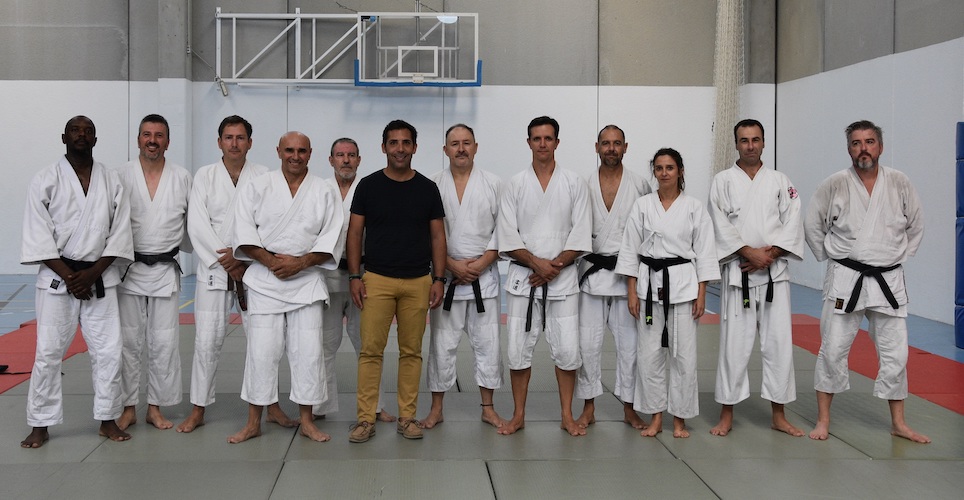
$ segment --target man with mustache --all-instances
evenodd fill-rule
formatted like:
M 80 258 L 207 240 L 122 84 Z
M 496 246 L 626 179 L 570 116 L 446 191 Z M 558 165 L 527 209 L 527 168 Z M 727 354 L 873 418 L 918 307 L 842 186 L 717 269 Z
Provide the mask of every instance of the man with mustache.
M 594 423 L 594 399 L 603 394 L 601 375 L 602 344 L 606 327 L 612 332 L 616 344 L 617 360 L 614 394 L 623 404 L 624 422 L 637 429 L 644 429 L 645 423 L 633 409 L 635 393 L 637 327 L 628 307 L 626 277 L 614 273 L 627 219 L 636 200 L 651 191 L 651 187 L 643 176 L 623 167 L 623 159 L 628 147 L 623 130 L 615 125 L 607 125 L 598 133 L 595 148 L 600 160 L 599 168 L 588 178 L 589 197 L 592 208 L 592 252 L 579 260 L 580 291 L 579 305 L 580 352 L 582 364 L 577 373 L 575 397 L 585 400 L 583 413 L 576 421 L 578 425 L 585 428 Z
M 278 402 L 279 363 L 283 354 L 287 354 L 291 375 L 290 399 L 299 405 L 300 433 L 312 441 L 321 442 L 330 440 L 330 436 L 315 426 L 311 406 L 322 404 L 329 396 L 324 379 L 325 370 L 321 336 L 323 308 L 328 299 L 323 270 L 336 268 L 339 257 L 338 244 L 344 216 L 334 194 L 321 178 L 310 174 L 308 166 L 312 151 L 309 138 L 302 133 L 293 131 L 282 135 L 277 148 L 281 168 L 258 177 L 240 190 L 235 208 L 235 256 L 251 262 L 244 275 L 244 283 L 248 288 L 249 315 L 246 330 L 248 341 L 241 398 L 248 402 L 248 421 L 241 430 L 228 438 L 228 443 L 239 443 L 261 435 L 261 420 L 264 407 Z
M 399 352 L 398 373 L 398 420 L 396 431 L 408 440 L 423 438 L 422 426 L 415 416 L 422 365 L 421 350 L 428 309 L 442 304 L 445 281 L 446 247 L 443 206 L 436 184 L 412 168 L 412 159 L 417 149 L 417 132 L 414 126 L 402 120 L 394 120 L 384 127 L 382 135 L 382 151 L 386 156 L 387 166 L 360 181 L 353 200 L 346 245 L 350 290 L 353 302 L 361 309 L 361 350 L 358 367 L 357 423 L 352 426 L 348 441 L 355 443 L 367 442 L 375 433 L 376 411 L 384 351 L 393 318 L 397 320 L 397 332 Z M 364 245 L 365 273 L 360 272 Z
M 862 120 L 850 124 L 845 130 L 852 167 L 831 175 L 816 190 L 809 206 L 805 222 L 806 241 L 817 259 L 828 262 L 823 292 L 824 303 L 821 319 L 821 344 L 815 369 L 814 382 L 818 407 L 817 425 L 808 435 L 814 440 L 825 440 L 829 438 L 830 410 L 834 395 L 849 389 L 848 355 L 862 320 L 866 316 L 879 359 L 879 369 L 875 383 L 874 395 L 889 402 L 892 423 L 891 434 L 918 443 L 930 443 L 930 438 L 913 430 L 905 421 L 904 404 L 908 391 L 906 367 L 908 352 L 906 318 L 908 301 L 902 264 L 918 250 L 923 234 L 923 216 L 917 192 L 904 173 L 878 164 L 883 150 L 882 129 L 870 121 Z
M 37 323 L 36 356 L 30 379 L 26 408 L 28 425 L 32 427 L 31 433 L 20 443 L 22 448 L 40 448 L 49 438 L 48 426 L 63 423 L 62 359 L 80 324 L 90 354 L 94 395 L 93 417 L 100 422 L 100 435 L 115 441 L 127 441 L 132 437 L 119 428 L 115 421 L 121 414 L 120 390 L 121 338 L 116 286 L 120 280 L 118 269 L 110 264 L 121 261 L 130 262 L 134 257 L 131 234 L 130 209 L 126 193 L 115 172 L 93 159 L 92 150 L 97 142 L 95 125 L 87 116 L 76 116 L 67 121 L 62 138 L 67 152 L 59 161 L 37 173 L 28 187 L 23 222 L 21 264 L 39 265 L 35 289 Z
M 527 142 L 531 153 L 531 164 L 506 182 L 500 204 L 498 234 L 500 255 L 511 260 L 505 286 L 507 293 L 507 351 L 514 405 L 513 418 L 498 428 L 499 434 L 510 435 L 524 428 L 526 403 L 534 349 L 540 335 L 544 332 L 554 362 L 561 407 L 561 428 L 573 436 L 586 435 L 586 429 L 578 425 L 572 415 L 572 400 L 575 388 L 577 370 L 580 366 L 578 302 L 579 290 L 577 270 L 572 265 L 576 259 L 592 249 L 592 213 L 585 181 L 572 172 L 557 166 L 555 152 L 559 144 L 559 123 L 551 117 L 541 116 L 529 121 Z
M 252 145 L 252 126 L 248 121 L 236 114 L 223 119 L 218 128 L 218 146 L 222 153 L 221 161 L 200 168 L 195 175 L 188 209 L 187 228 L 197 260 L 196 277 L 197 282 L 194 307 L 196 335 L 192 369 L 190 399 L 193 406 L 191 414 L 177 427 L 175 431 L 187 433 L 204 424 L 205 408 L 215 402 L 215 377 L 232 305 L 236 302 L 244 324 L 247 316 L 246 297 L 242 279 L 248 264 L 235 258 L 232 246 L 235 216 L 234 208 L 236 195 L 247 183 L 268 171 L 267 167 L 247 161 L 247 155 Z M 274 403 L 268 407 L 268 420 L 285 427 L 292 427 L 298 424 L 285 415 L 278 404 Z
M 474 160 L 478 147 L 472 127 L 458 123 L 447 130 L 442 150 L 449 160 L 449 167 L 432 177 L 438 186 L 445 210 L 448 288 L 442 308 L 431 311 L 430 346 L 427 374 L 427 383 L 432 394 L 432 406 L 429 414 L 422 422 L 426 428 L 432 428 L 443 421 L 443 403 L 445 392 L 456 384 L 456 355 L 463 331 L 467 334 L 475 357 L 474 377 L 481 394 L 481 420 L 497 428 L 505 422 L 494 409 L 493 394 L 502 385 L 503 375 L 499 338 L 500 320 L 498 253 L 496 228 L 501 180 L 496 176 L 475 166 Z
M 746 119 L 734 125 L 734 139 L 739 158 L 732 167 L 717 174 L 712 180 L 707 208 L 713 223 L 722 278 L 721 291 L 720 347 L 714 400 L 722 405 L 719 423 L 710 430 L 712 435 L 725 436 L 732 430 L 734 406 L 749 397 L 748 364 L 755 338 L 759 333 L 763 372 L 762 397 L 771 403 L 771 428 L 798 437 L 805 433 L 786 419 L 784 405 L 796 399 L 792 350 L 789 269 L 788 259 L 801 260 L 804 247 L 799 195 L 788 177 L 772 168 L 766 168 L 761 159 L 764 143 L 764 128 L 758 120 Z
M 141 358 L 146 343 L 148 351 L 147 413 L 146 421 L 159 429 L 170 429 L 174 424 L 162 415 L 160 407 L 178 404 L 181 400 L 181 367 L 179 353 L 179 314 L 178 303 L 181 269 L 176 259 L 180 250 L 191 251 L 186 229 L 187 210 L 192 178 L 187 169 L 166 160 L 165 154 L 170 142 L 168 121 L 160 115 L 150 114 L 141 119 L 137 139 L 139 156 L 118 169 L 119 176 L 130 196 L 134 252 L 134 263 L 122 267 L 118 298 L 124 347 L 121 374 L 121 395 L 125 410 L 117 423 L 123 430 L 135 423 L 142 369 Z
M 329 304 L 323 313 L 323 343 L 325 359 L 326 381 L 329 397 L 327 401 L 312 408 L 316 418 L 323 418 L 327 415 L 339 411 L 335 358 L 345 331 L 357 355 L 361 350 L 360 327 L 360 310 L 352 301 L 350 293 L 346 258 L 342 256 L 337 269 L 324 271 L 329 294 Z M 359 180 L 357 173 L 361 160 L 360 152 L 357 142 L 350 138 L 344 137 L 335 140 L 330 149 L 329 163 L 332 167 L 334 176 L 326 181 L 341 201 L 344 217 L 339 244 L 339 253 L 344 255 L 344 249 L 350 217 L 350 209 Z M 397 419 L 384 408 L 383 389 L 379 387 L 376 415 L 379 421 L 393 422 Z

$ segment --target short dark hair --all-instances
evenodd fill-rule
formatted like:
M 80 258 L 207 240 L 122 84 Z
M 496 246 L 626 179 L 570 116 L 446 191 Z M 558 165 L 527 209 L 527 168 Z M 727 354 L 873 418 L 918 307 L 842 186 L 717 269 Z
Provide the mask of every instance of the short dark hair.
M 678 187 L 680 192 L 684 192 L 685 186 L 684 171 L 685 167 L 680 153 L 676 150 L 672 148 L 660 148 L 654 155 L 650 162 L 651 170 L 655 170 L 655 160 L 660 156 L 670 156 L 677 165 L 679 171 L 678 182 Z
M 761 131 L 761 138 L 765 138 L 765 130 L 762 124 L 758 120 L 752 119 L 743 119 L 736 124 L 733 129 L 734 141 L 737 142 L 737 131 L 739 128 L 752 127 L 758 127 Z
M 417 144 L 417 132 L 414 126 L 405 121 L 400 119 L 396 119 L 388 123 L 384 129 L 382 135 L 382 146 L 386 145 L 389 132 L 391 131 L 404 129 L 410 132 L 413 144 Z
M 555 138 L 558 139 L 559 137 L 559 123 L 554 119 L 548 116 L 541 116 L 535 118 L 531 120 L 528 126 L 527 131 L 528 137 L 531 138 L 531 130 L 535 127 L 545 125 L 551 125 L 554 130 Z
M 448 136 L 454 129 L 459 128 L 463 128 L 467 130 L 471 135 L 474 141 L 475 139 L 474 130 L 466 124 L 462 123 L 457 124 L 453 125 L 446 130 L 444 137 L 446 144 Z
M 148 114 L 141 120 L 139 126 L 138 133 L 140 133 L 140 129 L 144 123 L 160 123 L 164 125 L 167 131 L 167 135 L 170 136 L 170 128 L 167 120 L 162 116 L 158 114 Z
M 624 143 L 626 139 L 625 132 L 621 128 L 613 124 L 609 124 L 602 128 L 597 135 L 597 142 L 601 141 L 601 135 L 604 131 L 609 130 L 618 130 L 623 137 Z
M 356 153 L 360 154 L 360 149 L 356 141 L 350 138 L 346 137 L 342 137 L 335 140 L 332 144 L 330 150 L 330 156 L 334 156 L 334 149 L 338 144 L 343 143 L 349 143 L 353 145 L 356 149 Z
M 243 124 L 247 134 L 248 138 L 251 138 L 253 130 L 250 122 L 238 115 L 231 115 L 224 118 L 221 122 L 218 128 L 218 137 L 221 137 L 226 126 L 232 125 Z
M 859 120 L 849 125 L 845 130 L 848 143 L 849 143 L 852 132 L 859 130 L 872 130 L 876 135 L 878 142 L 883 143 L 883 133 L 881 128 L 869 120 Z
M 94 128 L 96 134 L 96 127 L 93 122 L 89 117 L 82 115 L 78 115 L 71 118 L 67 121 L 65 125 L 65 129 L 64 134 L 68 133 L 71 123 L 75 121 L 83 120 L 89 122 L 92 128 Z

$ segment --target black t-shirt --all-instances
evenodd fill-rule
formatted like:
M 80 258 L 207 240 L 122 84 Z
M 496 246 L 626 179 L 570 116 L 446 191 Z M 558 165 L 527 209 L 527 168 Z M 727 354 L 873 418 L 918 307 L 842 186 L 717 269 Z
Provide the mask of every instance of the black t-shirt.
M 430 272 L 431 256 L 431 242 L 430 221 L 444 217 L 444 210 L 437 185 L 417 171 L 413 178 L 402 182 L 392 180 L 380 170 L 360 180 L 351 205 L 351 212 L 365 217 L 365 229 L 364 252 L 366 269 L 381 275 L 397 278 L 411 278 L 424 276 Z

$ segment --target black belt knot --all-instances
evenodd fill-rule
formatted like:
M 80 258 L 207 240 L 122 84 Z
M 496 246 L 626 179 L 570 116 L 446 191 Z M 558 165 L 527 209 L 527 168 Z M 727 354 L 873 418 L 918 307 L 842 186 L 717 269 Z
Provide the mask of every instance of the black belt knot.
M 581 286 L 589 276 L 601 270 L 605 269 L 611 271 L 615 269 L 618 255 L 607 255 L 592 253 L 583 256 L 583 259 L 593 265 L 580 277 L 578 285 Z
M 664 314 L 664 324 L 661 339 L 661 347 L 668 347 L 668 316 L 670 301 L 670 285 L 668 268 L 674 266 L 689 263 L 691 259 L 686 259 L 681 257 L 657 259 L 641 255 L 638 255 L 639 261 L 647 265 L 649 269 L 650 276 L 648 282 L 645 307 L 645 321 L 647 325 L 653 325 L 652 298 L 652 271 L 661 271 L 662 275 L 663 289 L 664 293 L 662 297 Z
M 155 265 L 158 263 L 173 263 L 179 275 L 183 274 L 182 270 L 176 258 L 179 251 L 179 247 L 175 247 L 170 251 L 158 254 L 149 254 L 134 252 L 134 262 L 139 262 L 151 266 Z M 124 281 L 133 263 L 127 267 L 123 276 L 121 277 L 121 281 Z
M 548 289 L 548 285 L 547 283 L 537 287 L 530 287 L 530 291 L 527 312 L 525 330 L 527 332 L 531 331 L 533 307 L 535 298 L 536 288 L 542 288 L 542 331 L 545 331 L 547 319 L 546 316 L 546 305 Z M 531 270 L 531 268 L 517 261 L 511 261 L 511 263 Z
M 61 261 L 65 263 L 72 271 L 79 271 L 91 268 L 95 265 L 95 262 L 73 260 L 65 257 L 60 257 Z M 96 298 L 101 298 L 105 297 L 105 286 L 102 278 L 100 275 L 95 282 L 95 294 Z
M 874 277 L 878 283 L 886 299 L 893 309 L 898 309 L 899 305 L 889 286 L 883 277 L 883 273 L 891 271 L 900 267 L 900 264 L 887 267 L 880 267 L 872 266 L 847 258 L 833 260 L 844 266 L 860 273 L 845 309 L 847 313 L 853 312 L 862 289 L 863 278 L 870 276 Z
M 742 298 L 743 308 L 750 308 L 749 287 L 749 273 L 746 271 L 741 271 L 741 275 L 742 281 L 741 285 L 742 291 Z M 769 266 L 767 269 L 768 279 L 765 300 L 768 304 L 773 302 L 773 281 Z
M 480 314 L 485 312 L 483 301 L 481 294 L 481 288 L 478 279 L 470 283 L 473 291 L 477 312 Z M 453 282 L 449 283 L 443 302 L 443 311 L 450 311 L 452 306 L 456 289 L 458 285 L 455 284 L 453 279 Z

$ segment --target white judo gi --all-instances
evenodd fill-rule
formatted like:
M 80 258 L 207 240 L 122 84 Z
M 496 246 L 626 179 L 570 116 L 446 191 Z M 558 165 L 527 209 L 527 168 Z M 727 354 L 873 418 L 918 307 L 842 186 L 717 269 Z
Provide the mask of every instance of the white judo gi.
M 180 271 L 174 263 L 160 262 L 152 265 L 136 261 L 131 265 L 118 266 L 122 277 L 118 290 L 122 337 L 124 342 L 123 361 L 121 372 L 121 394 L 124 407 L 137 405 L 142 370 L 141 359 L 146 341 L 148 361 L 147 401 L 149 405 L 168 406 L 181 402 L 181 367 L 179 353 L 179 320 L 178 297 L 180 286 Z M 135 254 L 151 255 L 162 254 L 178 248 L 186 252 L 191 250 L 186 231 L 187 208 L 191 190 L 191 175 L 186 169 L 169 161 L 165 164 L 153 200 L 148 192 L 147 183 L 139 160 L 135 159 L 117 170 L 120 179 L 129 195 L 131 207 L 131 221 Z
M 319 266 L 312 266 L 285 280 L 278 279 L 270 270 L 258 261 L 253 261 L 242 279 L 248 288 L 248 323 L 246 330 L 248 341 L 241 398 L 251 404 L 265 406 L 278 402 L 278 368 L 282 354 L 287 353 L 291 371 L 291 401 L 301 405 L 319 405 L 328 398 L 324 377 L 324 356 L 321 339 L 323 302 L 329 299 L 323 269 L 335 269 L 341 256 L 338 246 L 343 220 L 343 211 L 330 187 L 322 179 L 308 173 L 293 197 L 283 174 L 279 169 L 259 176 L 238 192 L 236 206 L 235 249 L 250 244 L 276 254 L 302 256 L 311 253 L 325 253 L 333 256 Z M 236 258 L 251 259 L 242 252 L 236 250 Z
M 329 296 L 328 305 L 323 311 L 323 335 L 322 339 L 325 360 L 324 369 L 325 383 L 329 397 L 325 402 L 313 408 L 313 415 L 327 415 L 337 412 L 339 408 L 338 402 L 337 375 L 335 362 L 336 354 L 346 333 L 356 353 L 356 360 L 361 348 L 360 329 L 360 311 L 354 304 L 351 298 L 348 279 L 347 263 L 343 265 L 339 264 L 338 268 L 324 271 Z M 338 242 L 339 255 L 344 255 L 345 245 L 350 216 L 350 208 L 360 176 L 356 176 L 353 180 L 348 192 L 342 201 L 343 215 L 343 222 Z M 333 192 L 336 201 L 342 198 L 336 178 L 329 178 L 324 181 Z M 384 408 L 383 388 L 380 383 L 377 410 L 379 414 Z
M 452 283 L 453 274 L 446 272 L 449 282 L 446 295 L 455 287 L 451 309 L 446 312 L 442 307 L 430 310 L 430 345 L 426 376 L 428 389 L 433 392 L 445 392 L 456 384 L 456 353 L 463 331 L 467 334 L 475 358 L 474 375 L 476 384 L 487 389 L 499 389 L 504 381 L 499 338 L 501 312 L 499 300 L 500 279 L 497 262 L 493 262 L 479 277 L 478 282 L 484 312 L 479 312 L 472 284 L 456 285 Z M 480 257 L 485 251 L 498 250 L 496 230 L 501 182 L 500 178 L 475 166 L 471 172 L 460 203 L 451 170 L 447 168 L 432 177 L 439 189 L 445 213 L 446 244 L 449 257 L 457 260 Z
M 905 173 L 880 165 L 872 194 L 869 194 L 853 168 L 834 173 L 818 187 L 809 205 L 805 223 L 806 240 L 818 261 L 829 260 L 823 288 L 824 303 L 821 320 L 821 345 L 815 369 L 815 390 L 828 393 L 839 393 L 849 389 L 848 355 L 862 318 L 868 317 L 870 337 L 874 340 L 879 358 L 879 368 L 873 394 L 881 399 L 904 400 L 908 393 L 906 367 L 908 348 L 906 321 L 907 296 L 902 263 L 915 254 L 923 238 L 923 216 L 917 193 Z M 896 308 L 889 302 L 882 287 L 872 275 L 864 276 L 836 260 L 848 259 L 879 268 L 897 267 L 879 274 L 893 295 Z M 859 279 L 862 287 L 850 313 L 846 312 Z
M 626 296 L 626 279 L 611 270 L 602 268 L 586 276 L 580 288 L 579 304 L 580 353 L 582 365 L 577 374 L 577 381 L 574 396 L 581 399 L 591 399 L 603 394 L 601 375 L 602 346 L 606 327 L 612 332 L 615 342 L 617 359 L 614 394 L 621 402 L 630 403 L 634 401 L 636 373 L 636 350 L 637 332 L 635 320 L 629 312 Z M 646 178 L 624 167 L 621 181 L 611 209 L 607 209 L 601 190 L 598 170 L 588 177 L 588 187 L 593 219 L 592 254 L 616 257 L 620 249 L 627 217 L 636 200 L 652 190 Z M 584 275 L 594 266 L 584 258 L 579 261 L 579 277 Z
M 115 257 L 115 262 L 130 262 L 133 258 L 129 206 L 126 193 L 115 172 L 97 162 L 93 164 L 89 186 L 86 195 L 72 166 L 63 156 L 60 161 L 39 171 L 33 178 L 28 188 L 24 215 L 20 261 L 24 265 L 40 265 L 36 282 L 37 348 L 29 385 L 26 409 L 28 426 L 43 427 L 63 423 L 62 359 L 75 335 L 79 323 L 90 353 L 94 394 L 93 417 L 101 421 L 115 420 L 121 415 L 120 387 L 121 339 L 116 290 L 120 278 L 117 269 L 111 266 L 102 274 L 105 296 L 82 301 L 70 295 L 60 276 L 42 262 L 63 257 L 78 261 L 93 262 L 103 257 Z
M 193 405 L 207 406 L 215 402 L 215 377 L 231 309 L 237 298 L 236 290 L 229 290 L 229 275 L 217 260 L 222 256 L 216 250 L 233 247 L 232 240 L 234 232 L 235 200 L 237 191 L 256 177 L 268 171 L 267 167 L 249 162 L 245 164 L 235 185 L 223 163 L 219 162 L 201 167 L 195 175 L 188 209 L 187 228 L 197 261 L 196 269 L 195 320 L 196 335 L 191 376 L 190 400 Z M 239 310 L 243 320 L 248 314 Z
M 640 302 L 641 319 L 637 321 L 638 329 L 637 358 L 638 374 L 635 387 L 634 409 L 649 415 L 666 411 L 676 417 L 687 419 L 698 415 L 697 355 L 696 336 L 698 321 L 692 314 L 693 301 L 698 297 L 699 283 L 719 279 L 720 275 L 711 221 L 702 203 L 686 194 L 680 194 L 668 210 L 664 209 L 657 193 L 651 193 L 637 200 L 629 213 L 617 262 L 616 273 L 637 278 L 636 289 Z M 654 270 L 639 260 L 640 256 L 656 259 L 684 258 L 690 262 L 667 267 L 669 284 L 663 281 L 663 272 Z M 653 306 L 651 326 L 646 324 L 643 305 L 650 289 Z M 668 329 L 668 350 L 661 347 L 662 331 L 665 324 Z M 666 299 L 664 291 L 669 286 L 669 314 L 665 316 L 662 304 Z M 667 360 L 670 378 L 667 382 Z
M 507 259 L 509 251 L 525 249 L 538 258 L 553 259 L 565 250 L 587 253 L 592 249 L 592 216 L 587 188 L 584 180 L 557 165 L 544 192 L 532 166 L 514 176 L 505 184 L 500 204 L 497 234 L 500 256 Z M 536 288 L 534 302 L 530 302 L 529 269 L 513 261 L 508 267 L 505 289 L 507 293 L 507 352 L 509 369 L 522 370 L 530 367 L 534 347 L 539 337 L 539 332 L 544 329 L 554 363 L 561 370 L 574 370 L 580 367 L 578 320 L 578 271 L 575 265 L 564 268 L 548 285 L 546 300 L 543 300 L 542 287 Z M 530 331 L 526 331 L 527 311 L 531 303 L 532 322 Z
M 786 175 L 763 166 L 752 180 L 737 164 L 715 176 L 711 184 L 708 210 L 714 226 L 716 245 L 721 267 L 721 332 L 715 398 L 719 404 L 734 405 L 749 397 L 747 366 L 756 335 L 759 329 L 763 374 L 761 397 L 775 403 L 782 404 L 794 401 L 796 397 L 793 363 L 788 259 L 802 260 L 804 244 L 800 201 L 796 190 Z M 749 273 L 749 299 L 745 307 L 743 301 L 740 259 L 736 252 L 744 246 L 759 247 L 767 245 L 777 246 L 786 251 L 785 255 L 775 260 L 768 269 Z M 768 282 L 772 278 L 772 303 L 765 300 Z

